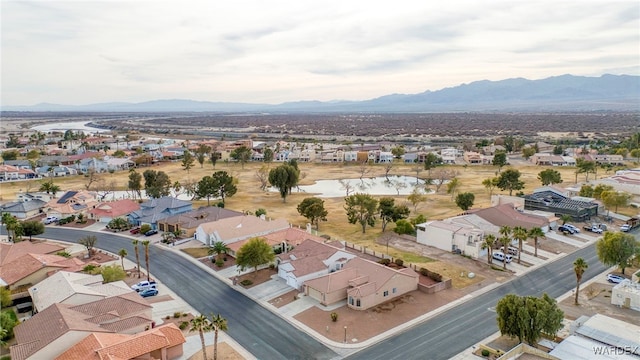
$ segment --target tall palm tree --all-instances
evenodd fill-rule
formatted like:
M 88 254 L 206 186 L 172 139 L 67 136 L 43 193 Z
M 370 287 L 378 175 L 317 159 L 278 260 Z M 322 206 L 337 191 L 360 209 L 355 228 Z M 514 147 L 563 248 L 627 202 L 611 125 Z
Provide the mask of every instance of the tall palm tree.
M 568 222 L 572 220 L 572 217 L 569 215 L 565 214 L 560 216 L 560 220 L 562 221 L 562 225 L 564 225 Z
M 122 269 L 124 270 L 125 269 L 124 264 L 124 259 L 128 254 L 127 250 L 123 248 L 119 250 L 118 255 L 120 256 L 121 260 Z
M 220 259 L 223 254 L 227 254 L 230 250 L 230 248 L 222 241 L 215 241 L 208 250 L 208 254 L 211 255 L 216 255 L 216 260 Z
M 145 259 L 147 274 L 147 281 L 150 281 L 150 277 L 149 258 L 149 249 L 150 241 L 148 240 L 143 240 L 142 243 L 145 249 Z
M 502 235 L 498 240 L 502 245 L 505 249 L 507 249 L 511 242 L 511 235 L 512 231 L 511 227 L 507 226 L 503 226 L 499 228 L 499 233 Z M 505 254 L 505 258 L 503 261 L 503 269 L 507 270 L 506 269 L 506 252 Z
M 525 228 L 520 226 L 516 226 L 513 230 L 513 237 L 518 240 L 518 264 L 522 263 L 521 262 L 521 255 L 523 244 L 523 243 L 528 237 L 528 232 Z
M 485 249 L 489 250 L 487 252 L 488 264 L 492 264 L 492 260 L 493 246 L 495 245 L 496 239 L 495 235 L 490 234 L 484 237 L 484 239 L 483 243 L 482 243 L 480 248 Z
M 574 270 L 576 277 L 577 284 L 576 289 L 574 305 L 579 305 L 578 296 L 579 298 L 579 289 L 583 274 L 588 267 L 588 265 L 584 259 L 582 258 L 578 258 L 574 261 L 573 266 L 574 264 Z
M 218 335 L 220 330 L 225 331 L 228 329 L 227 324 L 227 320 L 219 314 L 215 315 L 211 313 L 211 326 L 214 332 L 214 341 L 213 360 L 217 360 L 217 353 Z
M 200 337 L 203 357 L 202 355 L 203 360 L 207 360 L 206 351 L 206 347 L 204 337 L 204 333 L 209 332 L 212 330 L 211 324 L 208 318 L 204 315 L 200 315 L 193 318 L 190 322 L 191 328 L 190 326 L 189 332 L 193 332 L 198 331 Z
M 136 258 L 137 270 L 138 274 L 138 278 L 140 278 L 140 267 L 139 252 L 138 245 L 139 241 L 137 239 L 133 239 L 135 240 L 132 240 L 132 245 L 133 243 Z
M 7 233 L 8 237 L 11 241 L 15 242 L 15 230 L 18 224 L 18 221 L 14 216 L 9 213 L 5 212 L 6 213 L 2 213 L 1 223 L 5 226 Z
M 533 239 L 534 241 L 534 245 L 535 249 L 534 256 L 537 257 L 538 255 L 537 250 L 538 252 L 538 239 L 540 238 L 544 238 L 546 237 L 543 231 L 540 227 L 533 227 L 529 232 L 528 237 Z

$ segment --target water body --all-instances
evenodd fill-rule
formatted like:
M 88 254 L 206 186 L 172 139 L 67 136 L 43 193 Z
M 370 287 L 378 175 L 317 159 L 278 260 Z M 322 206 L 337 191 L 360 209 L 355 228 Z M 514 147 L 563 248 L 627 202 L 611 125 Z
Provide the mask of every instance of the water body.
M 339 197 L 343 197 L 347 196 L 347 189 L 350 195 L 357 193 L 365 193 L 371 195 L 410 195 L 416 187 L 416 178 L 408 176 L 389 176 L 389 180 L 385 177 L 364 178 L 362 179 L 322 180 L 316 181 L 314 185 L 299 186 L 299 188 L 291 190 L 294 192 L 305 192 L 321 198 Z M 428 193 L 424 188 L 424 181 L 419 179 L 417 186 L 420 192 L 424 194 Z M 277 188 L 270 188 L 270 191 L 278 192 Z
M 104 129 L 100 129 L 87 126 L 87 124 L 91 122 L 84 121 L 80 122 L 71 122 L 51 123 L 32 127 L 31 129 L 45 133 L 57 131 L 58 132 L 64 132 L 68 130 L 71 130 L 75 132 L 81 131 L 87 134 L 94 133 L 108 132 L 111 130 Z

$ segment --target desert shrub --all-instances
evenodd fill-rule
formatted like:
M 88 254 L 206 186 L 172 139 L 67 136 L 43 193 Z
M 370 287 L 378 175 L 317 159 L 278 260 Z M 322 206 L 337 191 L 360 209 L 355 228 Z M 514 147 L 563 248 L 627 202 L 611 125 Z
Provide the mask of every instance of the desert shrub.
M 170 315 L 167 315 L 165 318 L 165 320 L 169 320 L 170 319 Z
M 220 208 L 224 208 L 225 206 L 224 202 L 221 201 L 217 203 L 216 206 Z
M 402 259 L 396 259 L 395 262 L 395 264 L 401 267 L 402 267 L 404 263 Z
M 187 328 L 189 324 L 189 323 L 190 322 L 184 321 L 180 323 L 179 328 L 181 330 L 183 330 Z
M 149 231 L 150 229 L 151 231 L 151 226 L 148 224 L 143 224 L 140 228 L 140 233 L 143 234 Z
M 481 354 L 483 355 L 481 356 L 488 357 L 490 355 L 490 351 L 486 349 L 482 349 Z
M 391 260 L 387 258 L 383 258 L 378 261 L 379 264 L 384 264 L 382 265 L 388 266 L 391 262 Z
M 84 267 L 82 271 L 86 273 L 90 273 L 94 271 L 96 268 L 96 266 L 91 264 L 89 264 Z
M 330 315 L 332 321 L 335 322 L 338 320 L 338 313 L 334 312 L 333 311 Z
M 215 261 L 215 265 L 218 267 L 223 267 L 224 265 L 224 261 L 222 259 L 218 259 Z
M 173 317 L 176 318 L 180 318 L 182 314 L 181 312 L 174 312 Z
M 186 317 L 189 315 L 187 313 L 183 313 L 182 316 L 182 317 Z
M 251 280 L 247 279 L 240 281 L 240 283 L 241 285 L 246 286 L 252 285 L 254 283 Z
M 431 271 L 425 268 L 421 268 L 420 270 L 420 274 L 424 276 L 426 276 L 433 280 L 437 282 L 441 282 L 442 280 L 442 275 L 436 272 Z
M 70 258 L 71 256 L 68 252 L 64 251 L 60 251 L 56 253 L 56 255 L 61 256 L 66 258 Z

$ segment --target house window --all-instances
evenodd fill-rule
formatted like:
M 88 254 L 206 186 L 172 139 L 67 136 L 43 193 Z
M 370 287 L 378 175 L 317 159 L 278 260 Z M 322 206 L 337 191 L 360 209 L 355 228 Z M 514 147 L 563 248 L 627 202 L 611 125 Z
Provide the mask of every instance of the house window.
M 353 306 L 354 305 L 354 301 L 353 297 L 349 297 L 349 304 Z M 359 299 L 358 302 L 359 304 Z
M 384 297 L 386 297 L 390 294 L 389 293 L 388 291 L 384 291 L 383 294 Z
M 392 290 L 393 295 L 394 294 L 397 293 L 397 288 L 394 287 Z
M 357 299 L 356 303 L 356 307 L 361 307 L 361 300 L 359 299 Z

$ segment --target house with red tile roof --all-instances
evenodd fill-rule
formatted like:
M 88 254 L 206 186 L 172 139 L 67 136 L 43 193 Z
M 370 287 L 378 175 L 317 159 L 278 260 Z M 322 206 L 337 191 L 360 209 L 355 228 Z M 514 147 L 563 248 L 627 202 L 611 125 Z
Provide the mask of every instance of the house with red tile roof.
M 35 171 L 28 169 L 21 168 L 16 166 L 8 165 L 0 165 L 0 181 L 10 181 L 15 180 L 30 179 L 38 177 Z
M 215 242 L 221 241 L 228 245 L 243 240 L 255 237 L 260 237 L 276 231 L 287 229 L 291 226 L 285 219 L 269 220 L 254 216 L 238 216 L 200 224 L 195 231 L 194 238 L 207 246 L 211 246 Z
M 180 358 L 183 354 L 183 345 L 186 340 L 180 329 L 174 324 L 167 324 L 133 335 L 101 333 L 92 333 L 55 358 L 55 360 L 74 360 L 81 359 L 85 360 L 122 359 L 149 359 L 170 360 Z
M 25 321 L 14 328 L 16 344 L 10 347 L 11 358 L 15 360 L 36 359 L 52 359 L 62 354 L 68 349 L 93 333 L 112 334 L 137 334 L 152 327 L 152 306 L 138 294 L 133 292 L 126 294 L 107 298 L 82 305 L 54 304 Z
M 299 290 L 306 281 L 342 269 L 349 260 L 357 257 L 341 248 L 308 238 L 306 239 L 292 250 L 288 252 L 277 255 L 278 272 L 278 276 L 284 279 L 288 285 Z
M 409 292 L 418 290 L 419 275 L 411 268 L 394 269 L 362 258 L 356 257 L 347 262 L 343 269 L 314 279 L 305 281 L 304 286 L 304 291 L 306 295 L 318 301 L 324 305 L 330 305 L 347 298 L 347 307 L 356 310 L 366 310 L 377 305 L 390 301 Z
M 127 219 L 129 214 L 140 209 L 140 204 L 136 201 L 129 199 L 123 199 L 114 201 L 102 202 L 96 205 L 88 211 L 90 218 L 102 223 L 107 223 L 114 219 L 119 217 L 122 218 Z
M 299 228 L 292 228 L 294 227 L 274 232 L 260 237 L 266 241 L 270 246 L 279 251 L 284 252 L 288 249 L 291 249 L 296 247 L 306 240 L 311 239 L 321 243 L 326 239 L 311 234 Z M 230 250 L 229 254 L 233 255 L 245 244 L 250 240 L 246 239 L 228 245 Z
M 3 266 L 26 254 L 32 253 L 33 254 L 54 254 L 65 249 L 66 248 L 53 242 L 35 241 L 32 242 L 26 241 L 15 243 L 0 242 L 0 266 Z
M 81 260 L 76 258 L 67 258 L 62 256 L 50 254 L 39 254 L 27 253 L 9 262 L 5 262 L 0 268 L 0 283 L 3 286 L 8 286 L 10 290 L 14 290 L 24 286 L 36 284 L 45 279 L 52 274 L 58 271 L 63 270 L 74 272 L 82 270 L 87 264 Z
M 508 226 L 512 228 L 519 226 L 529 230 L 535 227 L 541 228 L 546 232 L 549 228 L 549 220 L 543 216 L 529 214 L 517 211 L 512 204 L 503 204 L 497 206 L 474 210 L 468 210 L 469 213 L 476 215 L 497 226 Z

